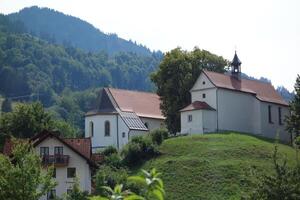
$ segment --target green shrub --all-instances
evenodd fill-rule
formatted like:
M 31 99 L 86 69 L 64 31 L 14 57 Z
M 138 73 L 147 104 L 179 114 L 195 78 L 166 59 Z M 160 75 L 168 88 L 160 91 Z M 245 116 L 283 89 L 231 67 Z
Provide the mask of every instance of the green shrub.
M 109 146 L 105 148 L 102 153 L 104 156 L 110 156 L 112 154 L 117 154 L 118 152 L 118 150 L 113 146 Z
M 121 153 L 122 154 L 124 163 L 129 166 L 132 166 L 150 158 L 151 158 L 159 154 L 159 152 L 156 145 L 152 143 L 152 141 L 149 137 L 141 136 L 137 136 L 132 139 L 123 149 Z
M 155 129 L 151 131 L 150 134 L 151 138 L 153 143 L 159 145 L 163 142 L 163 140 L 168 138 L 168 133 L 167 129 Z
M 114 167 L 106 165 L 102 165 L 98 170 L 95 177 L 96 191 L 97 194 L 104 195 L 106 194 L 101 187 L 106 186 L 113 188 L 118 184 L 125 183 L 128 176 L 128 173 L 126 169 L 124 168 L 120 168 L 118 169 Z
M 104 161 L 105 164 L 116 168 L 118 169 L 122 167 L 123 165 L 122 160 L 119 154 L 115 153 L 111 154 L 109 156 L 105 156 Z

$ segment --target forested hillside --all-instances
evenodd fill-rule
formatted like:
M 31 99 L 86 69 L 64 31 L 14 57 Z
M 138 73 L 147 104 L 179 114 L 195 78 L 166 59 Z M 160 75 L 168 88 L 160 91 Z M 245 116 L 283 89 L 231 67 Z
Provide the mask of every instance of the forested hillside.
M 129 52 L 121 52 L 110 56 L 106 52 L 102 51 L 95 53 L 88 53 L 83 50 L 73 47 L 65 47 L 61 45 L 52 44 L 29 34 L 25 33 L 23 24 L 19 21 L 12 22 L 5 15 L 0 15 L 0 95 L 6 98 L 21 101 L 40 100 L 47 107 L 52 106 L 53 110 L 57 111 L 58 115 L 76 125 L 83 127 L 83 113 L 87 111 L 88 107 L 80 103 L 79 96 L 86 95 L 83 97 L 95 96 L 97 93 L 89 94 L 91 88 L 98 88 L 106 86 L 138 90 L 153 90 L 153 85 L 149 78 L 149 74 L 155 70 L 162 58 L 161 54 L 152 53 L 151 56 L 144 56 Z M 73 96 L 74 92 L 79 93 L 83 90 L 82 95 L 77 95 L 78 99 Z M 70 115 L 70 112 L 77 116 Z
M 99 50 L 103 50 L 109 54 L 112 54 L 118 52 L 133 52 L 142 55 L 151 56 L 152 52 L 145 46 L 139 45 L 134 42 L 125 40 L 119 37 L 115 34 L 106 34 L 96 28 L 92 25 L 78 18 L 64 14 L 48 8 L 41 8 L 34 6 L 35 7 L 25 8 L 17 13 L 11 14 L 9 15 L 10 19 L 19 20 L 23 22 L 28 32 L 50 42 L 61 44 L 74 46 L 87 51 L 98 52 Z

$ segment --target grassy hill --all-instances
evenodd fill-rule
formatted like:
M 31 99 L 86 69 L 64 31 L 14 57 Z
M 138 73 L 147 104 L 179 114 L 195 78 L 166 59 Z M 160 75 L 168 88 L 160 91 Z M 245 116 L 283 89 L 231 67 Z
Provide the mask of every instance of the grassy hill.
M 163 154 L 160 157 L 150 160 L 140 167 L 142 169 L 149 169 L 155 167 L 158 171 L 163 173 L 163 177 L 168 200 L 198 199 L 240 199 L 248 194 L 254 183 L 255 178 L 252 172 L 254 171 L 259 174 L 263 172 L 270 173 L 273 171 L 272 158 L 275 143 L 271 141 L 260 139 L 252 136 L 235 133 L 227 133 L 225 134 L 211 134 L 195 136 L 180 137 L 166 140 L 161 146 L 160 149 Z M 279 144 L 279 151 L 282 156 L 287 156 L 290 164 L 292 164 L 295 157 L 295 150 L 286 145 Z

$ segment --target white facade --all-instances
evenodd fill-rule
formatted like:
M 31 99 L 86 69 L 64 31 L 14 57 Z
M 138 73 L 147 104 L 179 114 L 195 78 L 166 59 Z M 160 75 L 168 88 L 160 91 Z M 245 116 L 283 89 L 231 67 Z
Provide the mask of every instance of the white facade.
M 130 129 L 126 124 L 122 118 L 118 113 L 113 114 L 101 114 L 86 116 L 85 119 L 85 137 L 91 137 L 92 145 L 93 152 L 104 149 L 108 146 L 113 146 L 120 149 L 126 145 L 130 139 L 134 136 L 146 134 L 151 130 L 159 128 L 163 126 L 163 120 L 149 118 L 141 117 L 142 122 L 147 124 L 149 131 L 134 130 Z M 105 122 L 110 122 L 110 134 L 105 136 Z M 93 134 L 91 134 L 91 123 L 93 123 L 93 129 Z
M 49 155 L 54 155 L 54 148 L 57 147 L 63 147 L 63 155 L 68 155 L 69 157 L 69 161 L 67 165 L 68 166 L 56 167 L 55 166 L 56 171 L 56 175 L 54 179 L 58 184 L 55 188 L 55 190 L 56 196 L 61 197 L 66 193 L 68 189 L 72 189 L 72 187 L 74 183 L 74 178 L 68 178 L 67 176 L 67 172 L 68 168 L 75 168 L 76 170 L 76 176 L 79 180 L 79 184 L 82 191 L 86 191 L 90 193 L 91 191 L 91 170 L 89 165 L 86 160 L 67 146 L 58 140 L 54 138 L 47 138 L 35 147 L 37 154 L 41 155 L 40 154 L 40 147 L 48 147 L 49 149 Z M 41 200 L 47 200 L 47 196 L 46 195 L 41 198 Z
M 255 93 L 219 88 L 215 86 L 203 72 L 201 74 L 190 92 L 191 92 L 192 102 L 197 101 L 205 102 L 210 106 L 216 110 L 214 111 L 202 109 L 185 111 L 181 111 L 181 133 L 200 134 L 207 132 L 224 131 L 235 131 L 255 134 L 270 138 L 276 138 L 277 134 L 281 141 L 290 142 L 290 135 L 285 131 L 284 120 L 285 116 L 289 114 L 288 107 L 284 105 L 261 101 L 256 97 Z M 269 105 L 271 109 L 271 122 L 269 122 Z M 188 121 L 188 116 L 192 114 L 192 121 Z M 279 115 L 281 115 L 281 122 L 280 124 Z

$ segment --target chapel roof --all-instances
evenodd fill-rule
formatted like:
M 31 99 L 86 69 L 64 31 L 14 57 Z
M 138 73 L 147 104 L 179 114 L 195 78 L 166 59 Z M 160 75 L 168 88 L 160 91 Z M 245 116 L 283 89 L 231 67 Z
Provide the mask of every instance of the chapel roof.
M 203 70 L 203 72 L 214 85 L 219 88 L 227 89 L 232 90 L 249 93 L 255 95 L 257 99 L 264 102 L 268 102 L 278 104 L 285 106 L 289 106 L 288 105 L 280 95 L 271 84 L 272 83 L 268 83 L 256 80 L 252 80 L 241 78 L 243 79 L 238 79 L 235 77 L 230 75 L 218 73 L 206 70 Z
M 137 116 L 142 117 L 158 119 L 162 119 L 166 118 L 162 115 L 162 113 L 160 109 L 160 98 L 157 94 L 153 93 L 136 91 L 127 90 L 110 88 L 105 88 L 105 90 L 109 93 L 110 93 L 118 107 L 121 111 L 126 112 L 132 112 L 136 113 Z
M 188 111 L 197 110 L 216 110 L 210 106 L 205 102 L 201 101 L 195 101 L 191 103 L 191 104 L 180 110 L 180 112 Z

